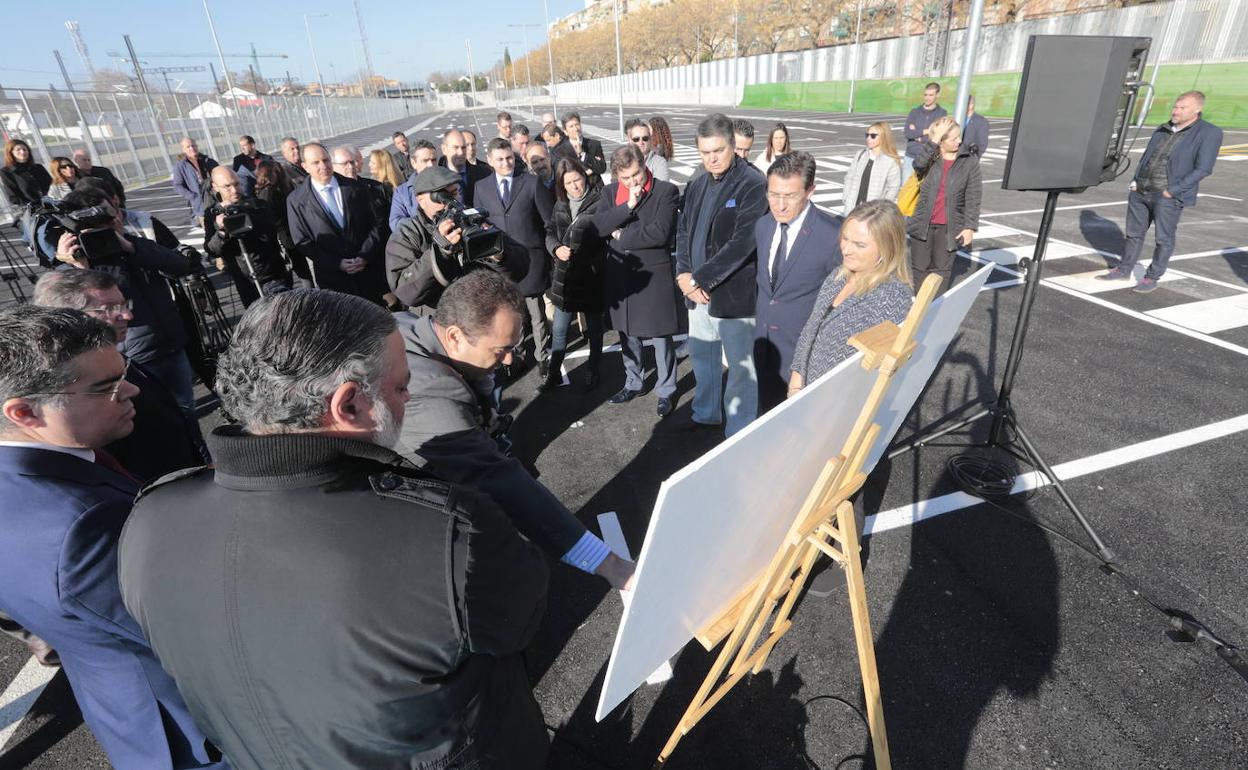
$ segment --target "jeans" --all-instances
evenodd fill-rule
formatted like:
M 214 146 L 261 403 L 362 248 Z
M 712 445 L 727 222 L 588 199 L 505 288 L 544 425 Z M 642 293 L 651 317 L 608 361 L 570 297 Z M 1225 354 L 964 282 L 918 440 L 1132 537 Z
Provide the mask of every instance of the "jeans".
M 657 396 L 663 398 L 670 398 L 676 392 L 676 346 L 670 336 L 651 338 L 654 350 L 657 382 L 654 390 Z M 620 333 L 620 346 L 626 374 L 625 389 L 637 391 L 644 389 L 644 338 L 631 336 Z
M 194 394 L 194 376 L 185 351 L 181 350 L 176 353 L 143 363 L 144 368 L 169 390 L 189 423 L 198 441 L 200 437 Z
M 589 346 L 589 364 L 592 369 L 597 367 L 601 355 L 603 340 L 603 321 L 602 314 L 598 312 L 586 312 L 584 316 L 586 328 L 582 330 L 587 339 Z M 568 334 L 572 320 L 576 314 L 555 308 L 552 332 L 551 355 L 563 355 L 566 351 Z
M 1166 270 L 1167 264 L 1174 251 L 1177 226 L 1184 206 L 1175 198 L 1167 198 L 1160 192 L 1146 192 L 1130 191 L 1128 197 L 1128 206 L 1126 218 L 1126 243 L 1119 269 L 1128 274 L 1132 272 L 1142 252 L 1144 237 L 1150 224 L 1155 225 L 1155 248 L 1153 257 L 1144 277 L 1155 280 L 1160 278 Z
M 718 425 L 726 415 L 725 436 L 731 436 L 749 424 L 757 415 L 757 378 L 753 358 L 755 318 L 721 319 L 710 316 L 708 305 L 697 304 L 689 313 L 689 348 L 696 384 L 692 408 L 694 422 Z M 728 362 L 727 386 L 723 386 L 723 358 Z

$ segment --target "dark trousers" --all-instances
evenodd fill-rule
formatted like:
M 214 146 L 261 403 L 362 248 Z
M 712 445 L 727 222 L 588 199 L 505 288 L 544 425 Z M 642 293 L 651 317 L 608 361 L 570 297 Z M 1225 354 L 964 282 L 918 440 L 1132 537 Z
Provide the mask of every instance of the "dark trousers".
M 545 312 L 545 300 L 542 294 L 525 297 L 526 313 L 533 337 L 534 347 L 534 360 L 546 360 L 549 352 L 551 340 L 550 325 Z
M 1145 236 L 1150 225 L 1154 225 L 1155 251 L 1152 259 L 1145 276 L 1156 281 L 1163 275 L 1174 250 L 1177 226 L 1184 207 L 1177 199 L 1167 198 L 1160 192 L 1143 193 L 1131 190 L 1128 197 L 1128 206 L 1126 218 L 1126 242 L 1123 257 L 1118 268 L 1130 275 L 1142 252 Z
M 947 250 L 947 225 L 929 225 L 926 242 L 916 239 L 909 239 L 910 253 L 910 263 L 914 286 L 916 290 L 928 275 L 934 274 L 939 275 L 942 281 L 939 293 L 943 293 L 948 288 L 955 252 Z
M 658 397 L 671 397 L 676 391 L 676 346 L 670 336 L 652 338 L 657 374 L 657 381 L 654 390 Z M 644 339 L 620 333 L 620 342 L 626 377 L 625 387 L 630 390 L 644 390 Z

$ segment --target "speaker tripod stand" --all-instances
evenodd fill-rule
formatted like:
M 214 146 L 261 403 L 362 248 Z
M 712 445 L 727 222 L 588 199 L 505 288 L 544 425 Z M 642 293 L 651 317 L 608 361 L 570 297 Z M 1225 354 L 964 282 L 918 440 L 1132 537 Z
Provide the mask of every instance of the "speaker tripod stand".
M 1113 563 L 1116 557 L 1102 540 L 1055 473 L 1025 433 L 1011 402 L 1011 395 L 1018 373 L 1036 294 L 1040 281 L 1042 266 L 1059 194 L 1071 190 L 1048 190 L 1031 263 L 1025 267 L 1025 287 L 1001 384 L 994 402 L 987 404 L 971 415 L 950 425 L 916 437 L 892 449 L 888 455 L 889 459 L 929 444 L 942 437 L 974 424 L 984 417 L 991 416 L 992 421 L 986 442 L 972 443 L 972 447 L 1001 450 L 1035 467 L 1047 478 L 1059 497 L 1091 540 L 1103 561 Z M 1022 449 L 1021 455 L 1006 438 L 1007 427 L 1013 433 Z

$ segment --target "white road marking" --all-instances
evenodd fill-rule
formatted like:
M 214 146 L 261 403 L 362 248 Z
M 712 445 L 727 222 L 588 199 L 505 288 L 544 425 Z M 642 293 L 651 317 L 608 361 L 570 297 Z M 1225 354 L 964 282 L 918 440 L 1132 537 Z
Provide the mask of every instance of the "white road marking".
M 1248 326 L 1248 292 L 1236 295 L 1182 304 L 1146 311 L 1151 316 L 1183 325 L 1205 333 L 1212 333 L 1240 327 Z
M 1148 440 L 1053 466 L 1054 473 L 1060 480 L 1065 481 L 1127 465 L 1156 456 L 1239 433 L 1248 430 L 1248 414 Z M 981 499 L 962 492 L 955 492 L 867 516 L 863 534 L 873 534 L 912 525 L 921 521 L 983 503 Z M 1050 485 L 1049 479 L 1034 471 L 1017 477 L 1010 493 L 1015 494 Z
M 25 665 L 0 696 L 0 750 L 2 750 L 14 734 L 40 694 L 59 669 L 40 665 L 32 655 Z

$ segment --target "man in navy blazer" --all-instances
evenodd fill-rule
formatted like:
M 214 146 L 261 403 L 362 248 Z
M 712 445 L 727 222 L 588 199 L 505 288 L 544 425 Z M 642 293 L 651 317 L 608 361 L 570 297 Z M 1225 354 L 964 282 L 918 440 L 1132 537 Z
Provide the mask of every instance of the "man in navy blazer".
M 356 295 L 377 303 L 383 303 L 382 295 L 387 291 L 384 267 L 384 249 L 387 237 L 385 219 L 375 215 L 369 190 L 360 183 L 333 172 L 329 151 L 320 143 L 309 143 L 303 147 L 303 165 L 309 174 L 308 183 L 295 188 L 287 199 L 289 229 L 296 251 L 312 264 L 317 287 Z
M 1142 294 L 1153 291 L 1164 272 L 1174 249 L 1178 221 L 1184 209 L 1196 205 L 1200 180 L 1211 174 L 1222 143 L 1222 129 L 1201 119 L 1205 98 L 1201 91 L 1190 91 L 1179 95 L 1172 108 L 1171 120 L 1156 129 L 1138 163 L 1136 173 L 1129 187 L 1125 232 L 1126 240 L 1123 257 L 1118 265 L 1098 279 L 1129 281 L 1143 248 L 1143 240 L 1151 223 L 1155 227 L 1155 251 L 1149 266 L 1133 290 Z
M 546 224 L 550 218 L 554 203 L 554 194 L 534 174 L 515 174 L 515 157 L 510 142 L 501 138 L 493 138 L 488 145 L 487 158 L 495 173 L 477 182 L 473 197 L 476 208 L 488 214 L 490 222 L 504 233 L 508 242 L 507 247 L 527 250 L 529 260 L 529 270 L 517 285 L 524 296 L 534 339 L 535 359 L 539 362 L 543 379 L 546 374 L 546 364 L 550 343 L 550 326 L 545 313 L 543 294 L 550 286 L 551 258 L 545 249 Z
M 126 362 L 116 348 L 111 327 L 76 310 L 25 305 L 0 314 L 0 496 L 9 503 L 0 508 L 0 605 L 6 614 L 56 649 L 84 718 L 115 768 L 227 768 L 195 725 L 176 688 L 123 605 L 119 588 L 117 546 L 139 486 L 112 457 L 97 449 L 128 434 L 133 428 L 135 386 L 125 380 Z
M 811 199 L 815 191 L 816 162 L 808 152 L 794 152 L 778 157 L 767 174 L 767 195 L 769 212 L 756 222 L 755 235 L 758 255 L 756 317 L 754 356 L 758 379 L 758 407 L 760 415 L 782 402 L 786 397 L 790 368 L 797 340 L 811 313 L 819 291 L 825 280 L 843 261 L 839 245 L 842 218 L 827 213 L 815 206 Z

